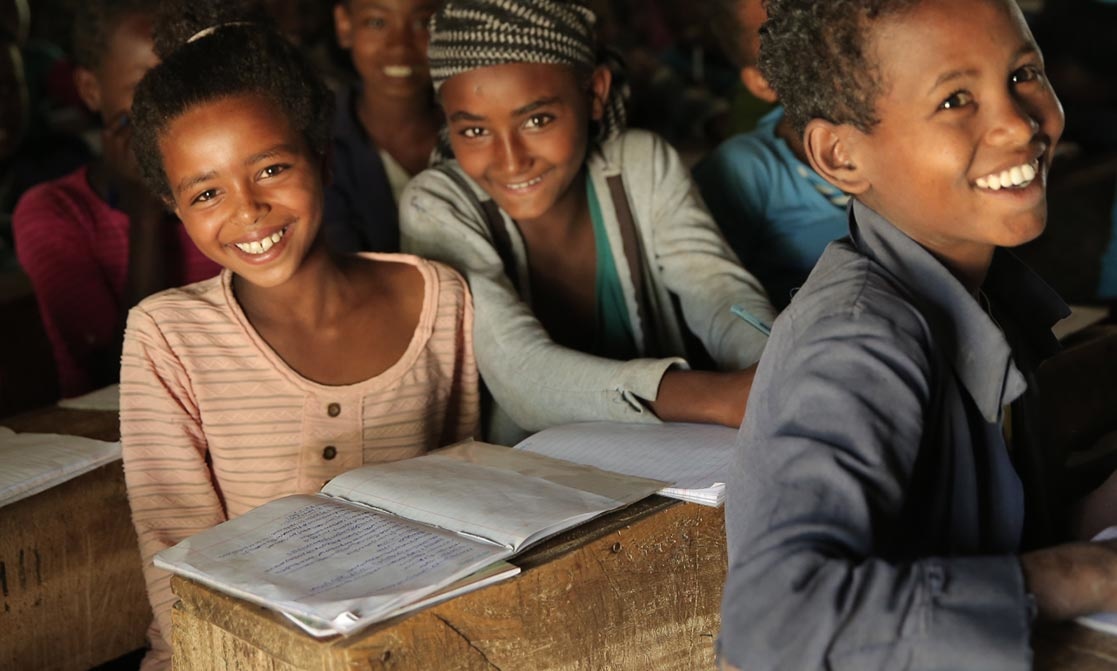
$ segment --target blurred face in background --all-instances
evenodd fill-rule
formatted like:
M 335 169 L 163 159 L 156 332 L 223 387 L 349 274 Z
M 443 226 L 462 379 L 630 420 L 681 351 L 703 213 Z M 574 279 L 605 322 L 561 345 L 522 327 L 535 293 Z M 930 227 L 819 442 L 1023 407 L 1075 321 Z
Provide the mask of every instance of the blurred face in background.
M 437 0 L 348 0 L 335 5 L 334 17 L 339 45 L 350 52 L 353 64 L 367 92 L 376 96 L 430 96 L 432 87 L 427 56 L 429 20 L 440 4 Z

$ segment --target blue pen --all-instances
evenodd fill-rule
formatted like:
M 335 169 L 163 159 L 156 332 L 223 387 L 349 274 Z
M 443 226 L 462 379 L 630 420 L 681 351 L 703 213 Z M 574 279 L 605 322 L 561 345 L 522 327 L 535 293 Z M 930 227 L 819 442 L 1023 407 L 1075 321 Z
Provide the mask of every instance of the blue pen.
M 738 317 L 768 337 L 771 332 L 771 328 L 739 304 L 734 304 L 730 309 L 731 313 Z

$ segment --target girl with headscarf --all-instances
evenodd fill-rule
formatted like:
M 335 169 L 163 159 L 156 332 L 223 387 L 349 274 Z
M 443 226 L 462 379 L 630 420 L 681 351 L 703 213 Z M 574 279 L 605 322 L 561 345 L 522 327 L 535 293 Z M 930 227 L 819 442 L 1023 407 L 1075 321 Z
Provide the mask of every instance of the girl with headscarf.
M 672 148 L 652 133 L 624 129 L 622 89 L 594 43 L 594 14 L 578 2 L 555 0 L 449 0 L 431 19 L 429 53 L 432 80 L 447 121 L 441 149 L 443 161 L 415 178 L 402 195 L 400 211 L 403 243 L 406 250 L 451 264 L 467 277 L 474 296 L 476 315 L 474 338 L 477 362 L 494 401 L 488 421 L 488 440 L 508 444 L 548 426 L 577 421 L 692 421 L 739 425 L 766 335 L 730 312 L 735 305 L 757 321 L 770 323 L 775 314 L 759 283 L 741 267 L 693 190 L 687 171 Z

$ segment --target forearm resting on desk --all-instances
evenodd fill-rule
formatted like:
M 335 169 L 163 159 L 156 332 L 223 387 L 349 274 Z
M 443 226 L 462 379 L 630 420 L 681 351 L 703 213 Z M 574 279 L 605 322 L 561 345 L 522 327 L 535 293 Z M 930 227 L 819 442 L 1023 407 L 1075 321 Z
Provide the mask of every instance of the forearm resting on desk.
M 756 369 L 754 365 L 746 370 L 725 372 L 678 370 L 673 369 L 666 372 L 661 380 L 656 400 L 648 404 L 662 421 L 712 423 L 721 424 L 735 428 L 741 425 Z

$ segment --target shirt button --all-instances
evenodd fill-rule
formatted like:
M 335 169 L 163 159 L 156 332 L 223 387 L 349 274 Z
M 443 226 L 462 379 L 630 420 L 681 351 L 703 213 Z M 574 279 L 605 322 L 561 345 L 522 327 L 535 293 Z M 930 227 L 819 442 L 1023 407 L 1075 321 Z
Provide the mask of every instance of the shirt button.
M 335 447 L 331 445 L 324 448 L 322 455 L 325 460 L 331 460 L 335 458 L 337 451 Z
M 330 417 L 337 417 L 341 412 L 341 405 L 335 402 L 327 405 L 327 412 Z

